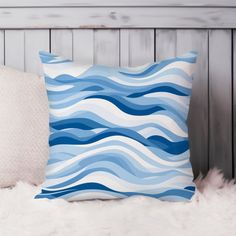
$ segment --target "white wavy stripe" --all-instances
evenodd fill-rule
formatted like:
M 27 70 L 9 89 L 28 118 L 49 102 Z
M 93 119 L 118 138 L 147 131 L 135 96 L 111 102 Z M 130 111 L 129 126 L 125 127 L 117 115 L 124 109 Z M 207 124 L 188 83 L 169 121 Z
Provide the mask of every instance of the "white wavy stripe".
M 46 181 L 44 185 L 47 186 L 51 186 L 60 184 L 69 180 L 75 177 L 80 174 L 87 169 L 90 165 L 89 165 L 79 170 L 81 171 L 76 171 L 76 172 L 66 176 L 57 178 L 48 178 L 46 175 Z M 167 169 L 161 169 L 160 171 L 156 171 L 156 173 L 163 173 L 163 172 L 176 170 L 179 172 L 179 176 L 181 174 L 191 176 L 192 179 L 192 169 L 190 168 L 180 169 L 182 168 L 169 168 Z M 146 170 L 148 171 L 152 173 L 153 173 L 152 170 Z M 92 164 L 94 164 L 93 162 Z
M 143 71 L 147 69 L 154 64 L 152 63 L 148 63 L 141 65 L 137 66 L 133 66 L 129 67 L 129 66 L 122 67 L 122 68 L 127 70 L 128 71 L 123 71 L 121 72 L 127 73 L 131 72 L 130 71 L 138 73 L 142 73 Z
M 47 84 L 46 87 L 48 91 L 65 91 L 74 87 L 73 85 L 54 85 L 56 86 Z
M 155 74 L 157 75 L 167 70 L 175 68 L 178 68 L 184 71 L 188 76 L 192 76 L 192 72 L 195 66 L 195 63 L 191 63 L 183 61 L 176 61 L 174 62 L 173 62 L 168 65 L 167 65 L 157 72 L 159 73 Z
M 151 152 L 157 159 L 157 156 L 153 153 L 146 147 L 138 142 L 138 141 L 131 139 L 128 137 L 120 136 L 116 135 L 114 136 L 107 137 L 105 138 L 97 141 L 93 143 L 88 144 L 74 145 L 63 144 L 50 147 L 50 153 L 55 155 L 62 152 L 62 149 L 66 150 L 72 146 L 78 148 L 80 152 L 80 153 L 84 153 L 88 151 L 96 149 L 100 146 L 104 147 L 105 146 L 112 146 L 111 143 L 115 143 L 115 146 L 122 146 L 124 143 L 126 147 L 131 150 L 135 148 L 135 149 L 143 154 L 145 154 Z M 176 160 L 185 158 L 189 159 L 189 150 L 188 150 L 178 155 L 174 155 L 168 154 L 171 159 L 172 155 Z M 163 170 L 163 168 L 160 169 Z M 86 151 L 81 151 L 84 150 Z
M 115 153 L 118 152 L 123 152 L 146 168 L 150 171 L 154 171 L 154 172 L 159 170 L 161 169 L 153 165 L 146 162 L 137 154 L 133 151 L 125 147 L 120 146 L 116 145 L 111 145 L 113 146 L 106 146 L 87 151 L 61 163 L 62 162 L 49 165 L 46 167 L 46 171 L 47 175 L 49 175 L 54 174 L 68 166 L 71 165 L 80 160 L 80 161 L 91 156 L 95 155 L 104 154 L 108 151 L 108 152 L 111 151 Z M 147 159 L 150 159 L 162 165 L 169 167 L 177 167 L 186 164 L 190 160 L 186 159 L 181 161 L 175 162 L 167 161 L 162 159 L 140 144 L 139 143 L 139 147 L 135 147 L 139 152 L 147 150 L 147 152 L 144 152 L 147 157 Z
M 70 75 L 75 77 L 79 76 L 93 66 L 91 65 L 83 65 L 72 62 L 63 62 L 65 63 L 49 64 L 43 64 L 43 67 L 45 74 L 52 78 L 52 79 L 60 75 L 65 74 Z
M 141 78 L 137 77 L 138 78 L 132 77 L 132 79 L 134 79 L 136 83 L 137 81 L 135 80 L 142 81 L 149 80 L 151 78 L 155 77 L 161 73 L 165 72 L 167 70 L 175 68 L 181 69 L 183 71 L 189 76 L 192 76 L 193 66 L 194 68 L 195 64 L 183 61 L 175 61 L 167 65 L 160 70 L 159 70 L 153 74 Z M 149 66 L 151 66 L 150 64 Z M 147 67 L 146 69 L 148 69 Z M 127 71 L 126 73 L 128 73 Z
M 136 131 L 145 138 L 147 139 L 148 138 L 151 136 L 158 135 L 156 136 L 161 136 L 165 138 L 170 141 L 173 141 L 173 139 L 172 139 L 166 134 L 160 130 L 154 127 L 149 127 Z
M 179 184 L 180 182 L 182 186 L 192 182 L 192 177 L 184 176 L 172 176 L 172 177 L 157 184 L 153 184 L 153 183 L 149 185 L 145 184 L 138 184 L 132 183 L 118 177 L 107 172 L 100 171 L 96 171 L 89 174 L 84 177 L 78 181 L 69 185 L 66 185 L 66 187 L 52 189 L 56 191 L 64 189 L 64 188 L 68 188 L 73 187 L 77 185 L 88 183 L 90 182 L 102 184 L 103 185 L 114 190 L 122 192 L 130 192 L 131 188 L 133 192 L 139 192 L 144 193 L 147 191 L 155 190 L 157 188 L 164 188 L 162 187 L 169 188 L 167 187 L 174 188 L 180 188 Z M 52 185 L 46 185 L 47 181 L 46 180 L 44 187 L 42 187 L 46 190 L 53 190 L 49 188 Z M 59 183 L 58 182 L 56 178 L 55 180 L 55 184 Z
M 64 117 L 72 115 L 74 112 L 83 111 L 91 112 L 95 114 L 105 120 L 115 125 L 118 125 L 124 127 L 130 127 L 142 125 L 149 123 L 154 123 L 162 126 L 167 129 L 171 129 L 171 131 L 179 136 L 183 137 L 187 137 L 188 135 L 176 122 L 175 120 L 168 116 L 163 114 L 148 115 L 142 116 L 136 116 L 128 114 L 122 111 L 112 103 L 108 101 L 101 99 L 86 99 L 72 105 L 68 107 L 60 109 L 50 109 L 50 114 L 56 117 Z
M 116 196 L 112 195 L 112 192 L 109 193 L 107 190 L 107 192 L 95 191 L 89 190 L 91 191 L 85 191 L 87 192 L 81 191 L 77 191 L 77 195 L 76 192 L 73 192 L 74 195 L 72 196 L 71 197 L 69 193 L 67 197 L 67 195 L 63 195 L 63 198 L 67 200 L 68 201 L 78 201 L 85 200 L 102 199 L 106 200 L 108 199 L 112 199 L 123 198 L 127 196 L 121 194 L 117 194 L 115 193 Z
M 162 83 L 171 83 L 188 88 L 192 88 L 192 82 L 188 81 L 184 78 L 182 76 L 173 74 L 167 75 L 162 75 L 164 76 L 157 78 L 156 76 L 158 75 L 154 74 L 153 73 L 152 80 L 147 81 L 137 80 L 132 80 L 133 78 L 128 81 L 127 80 L 123 80 L 115 76 L 109 76 L 108 78 L 111 80 L 116 82 L 117 83 L 128 86 L 147 86 Z
M 154 93 L 145 94 L 144 97 L 153 98 L 167 98 L 174 101 L 178 103 L 185 108 L 188 108 L 189 106 L 189 100 L 190 100 L 188 96 L 180 96 L 175 94 L 164 92 L 152 92 Z

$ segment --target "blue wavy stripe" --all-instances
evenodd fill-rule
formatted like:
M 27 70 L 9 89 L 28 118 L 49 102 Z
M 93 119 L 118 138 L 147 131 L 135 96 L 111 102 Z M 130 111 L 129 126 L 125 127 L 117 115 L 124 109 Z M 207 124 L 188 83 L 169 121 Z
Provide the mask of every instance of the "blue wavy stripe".
M 41 194 L 35 196 L 36 199 L 42 198 L 46 198 L 45 197 L 50 199 L 62 197 L 63 195 L 76 191 L 87 190 L 91 189 L 92 190 L 94 189 L 99 190 L 113 192 L 125 195 L 127 197 L 129 197 L 135 195 L 139 195 L 157 198 L 161 198 L 171 196 L 179 196 L 189 200 L 191 199 L 194 193 L 195 192 L 184 189 L 171 189 L 166 191 L 162 193 L 157 194 L 153 193 L 154 194 L 148 194 L 136 192 L 122 192 L 116 191 L 105 186 L 101 184 L 95 183 L 87 183 L 79 185 L 69 188 L 65 189 L 61 191 L 60 190 L 56 191 L 50 191 L 43 189 L 42 190 Z
M 108 128 L 108 127 L 102 124 L 90 119 L 82 118 L 70 118 L 72 119 L 67 119 L 55 122 L 51 122 L 49 126 L 57 130 L 61 130 L 71 128 L 75 128 L 87 130 L 99 128 Z
M 102 99 L 108 101 L 112 103 L 116 106 L 121 110 L 126 113 L 132 115 L 138 115 L 142 116 L 145 115 L 149 115 L 161 110 L 164 110 L 164 108 L 160 106 L 156 105 L 155 106 L 151 105 L 139 105 L 132 103 L 129 102 L 121 97 L 113 96 L 114 97 L 102 95 L 94 95 L 86 98 L 85 99 L 95 98 L 100 99 Z
M 71 106 L 82 100 L 87 99 L 94 98 L 107 100 L 115 105 L 121 110 L 129 114 L 134 115 L 149 115 L 161 110 L 167 110 L 173 113 L 183 120 L 185 121 L 187 117 L 188 110 L 186 106 L 184 106 L 172 99 L 164 98 L 143 97 L 133 98 L 121 97 L 120 94 L 101 93 L 97 93 L 89 92 L 91 93 L 81 94 L 80 96 L 72 98 L 71 100 L 66 100 L 65 102 L 57 103 L 50 102 L 50 108 L 55 109 L 59 109 Z
M 132 139 L 137 141 L 145 146 L 154 146 L 172 154 L 176 154 L 176 155 L 186 151 L 189 148 L 188 141 L 172 142 L 160 136 L 152 136 L 146 139 L 143 136 L 136 132 L 129 129 L 119 128 L 112 128 L 114 129 L 109 129 L 101 132 L 97 134 L 91 135 L 86 137 L 73 134 L 63 131 L 51 134 L 49 140 L 50 147 L 51 146 L 62 144 L 77 144 L 75 145 L 88 144 L 93 143 L 102 139 L 113 136 L 121 136 L 128 137 Z
M 181 96 L 190 96 L 191 94 L 191 89 L 187 89 L 187 88 L 176 85 L 172 85 L 171 87 L 171 84 L 166 83 L 164 83 L 169 85 L 157 86 L 149 90 L 144 91 L 140 92 L 136 92 L 127 96 L 127 97 L 134 98 L 143 96 L 150 93 L 159 92 L 163 92 L 170 93 Z
M 160 64 L 156 63 L 150 66 L 149 64 L 148 68 L 141 72 L 136 73 L 134 72 L 129 72 L 119 71 L 120 74 L 130 77 L 135 78 L 141 78 L 149 76 L 159 71 L 168 65 L 174 62 L 181 61 L 191 63 L 195 63 L 196 61 L 196 57 L 191 57 L 193 58 L 174 58 L 167 60 L 161 62 Z M 159 74 L 158 76 L 160 76 Z
M 183 173 L 177 170 L 164 170 L 161 172 L 151 172 L 143 166 L 138 162 L 133 159 L 126 156 L 125 153 L 120 152 L 120 155 L 115 155 L 114 153 L 110 153 L 110 154 L 107 152 L 103 154 L 97 154 L 75 162 L 59 171 L 54 174 L 47 175 L 47 179 L 54 179 L 64 177 L 73 174 L 82 170 L 83 169 L 88 169 L 95 166 L 97 168 L 104 167 L 105 165 L 103 166 L 104 163 L 111 163 L 114 165 L 118 166 L 124 170 L 125 170 L 133 175 L 138 176 L 141 178 L 153 177 L 164 176 L 172 174 L 177 176 L 178 175 L 184 175 Z
M 61 74 L 52 78 L 55 74 L 50 75 L 50 69 L 45 78 L 50 109 L 53 109 L 50 115 L 50 128 L 51 134 L 49 139 L 50 151 L 50 157 L 48 161 L 48 171 L 57 168 L 53 174 L 45 174 L 50 184 L 46 183 L 47 189 L 43 189 L 41 194 L 37 195 L 36 198 L 64 198 L 83 199 L 83 196 L 97 196 L 124 197 L 135 195 L 143 195 L 168 200 L 187 200 L 191 198 L 195 190 L 195 186 L 191 181 L 192 176 L 191 165 L 188 161 L 189 155 L 189 144 L 187 136 L 187 126 L 186 122 L 191 91 L 192 76 L 181 63 L 171 64 L 177 62 L 183 62 L 187 67 L 196 62 L 196 53 L 190 52 L 186 55 L 151 64 L 141 69 L 122 69 L 103 66 L 92 66 L 82 73 L 78 70 L 78 77 L 70 74 Z M 140 191 L 119 192 L 114 185 L 110 188 L 99 183 L 92 182 L 79 184 L 87 176 L 94 173 L 95 177 L 99 173 L 105 173 L 115 179 L 140 186 Z M 108 115 L 113 116 L 112 111 L 103 115 L 91 109 L 76 110 L 76 103 L 94 98 L 94 107 L 96 107 L 96 98 L 100 107 L 103 100 L 114 105 L 115 110 L 119 109 L 119 115 L 124 113 L 118 125 L 116 117 L 110 119 Z M 43 63 L 54 69 L 60 67 L 53 65 L 62 63 L 62 68 L 72 62 L 55 55 L 41 52 L 40 56 Z M 125 119 L 126 115 L 135 120 L 139 115 L 140 125 L 129 124 Z M 176 125 L 182 130 L 182 137 L 175 134 L 171 124 Z M 73 105 L 73 112 L 67 114 L 66 109 Z M 160 122 L 166 117 L 170 118 L 170 122 Z M 162 184 L 160 188 L 153 189 L 152 186 Z M 168 186 L 163 183 L 170 180 Z M 63 182 L 59 178 L 66 178 Z M 172 67 L 165 68 L 168 64 Z M 163 82 L 166 78 L 169 82 Z M 156 116 L 158 120 L 152 120 Z M 76 73 L 76 63 L 74 69 Z
M 53 91 L 47 90 L 48 96 L 56 96 L 61 99 L 66 97 L 64 96 L 76 93 L 83 91 L 88 91 L 88 87 L 92 87 L 95 85 L 99 84 L 100 90 L 103 90 L 107 92 L 114 92 L 118 91 L 118 92 L 122 91 L 127 97 L 131 97 L 132 94 L 141 93 L 144 95 L 153 92 L 165 92 L 175 94 L 181 96 L 189 96 L 191 93 L 191 89 L 175 84 L 175 82 L 164 82 L 156 83 L 152 85 L 139 86 L 134 84 L 135 85 L 130 86 L 126 85 L 122 85 L 115 82 L 107 79 L 106 77 L 100 76 L 90 76 L 89 78 L 81 79 L 76 79 L 76 85 L 73 85 L 73 87 L 64 91 Z M 71 77 L 72 76 L 66 75 L 67 77 Z
M 149 185 L 149 186 L 162 183 L 178 176 L 186 177 L 189 176 L 182 173 L 175 172 L 171 172 L 167 173 L 164 175 L 155 175 L 151 172 L 148 176 L 140 175 L 139 176 L 139 172 L 136 172 L 136 174 L 134 174 L 128 171 L 124 168 L 111 162 L 101 162 L 99 163 L 94 163 L 92 164 L 80 173 L 74 177 L 73 177 L 68 180 L 58 184 L 49 186 L 48 188 L 51 189 L 64 188 L 79 181 L 88 175 L 92 173 L 100 172 L 104 172 L 109 173 L 121 179 L 129 182 L 130 183 L 140 185 Z
M 42 63 L 47 64 L 56 64 L 68 62 L 71 62 L 71 60 L 67 60 L 66 58 L 66 60 L 62 59 L 59 57 L 53 54 L 42 51 L 40 51 L 39 54 L 40 58 L 42 62 Z
M 65 155 L 65 159 L 63 159 L 64 154 L 61 154 L 61 160 L 65 160 L 69 158 L 67 154 L 72 154 L 73 156 L 77 156 L 89 151 L 94 150 L 105 147 L 113 146 L 117 147 L 124 148 L 133 152 L 146 162 L 150 164 L 161 168 L 166 166 L 160 164 L 160 163 L 156 162 L 149 158 L 149 156 L 145 153 L 139 151 L 134 147 L 125 142 L 116 140 L 109 140 L 109 139 L 105 142 L 99 143 L 95 143 L 94 145 L 87 147 L 83 145 L 60 145 L 52 146 L 50 150 L 51 150 L 51 154 L 50 158 L 58 158 L 58 153 L 65 153 L 65 149 L 67 151 Z M 162 159 L 166 161 L 175 162 L 189 158 L 189 149 L 185 152 L 181 153 L 177 155 L 174 155 L 156 147 L 145 147 L 147 148 L 155 155 Z M 118 154 L 117 153 L 117 148 L 114 150 L 103 152 L 103 153 L 107 155 L 111 155 L 115 154 L 117 156 L 121 155 L 124 159 L 129 158 L 131 162 L 133 158 L 128 155 L 127 154 L 127 153 L 120 150 Z

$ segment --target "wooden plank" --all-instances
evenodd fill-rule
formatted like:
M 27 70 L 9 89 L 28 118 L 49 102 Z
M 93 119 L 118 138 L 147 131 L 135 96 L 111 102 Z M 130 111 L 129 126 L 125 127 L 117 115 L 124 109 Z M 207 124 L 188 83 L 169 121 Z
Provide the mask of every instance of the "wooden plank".
M 26 8 L 0 8 L 0 28 L 72 28 L 236 28 L 236 8 L 216 8 L 208 7 L 202 8 L 198 7 L 194 8 L 178 7 L 136 7 L 135 10 L 131 7 L 83 7 L 79 8 L 73 7 L 68 7 L 64 8 L 60 7 L 58 8 Z
M 156 60 L 159 61 L 163 60 L 164 59 L 176 56 L 176 51 L 177 35 L 176 30 L 162 29 L 164 30 L 156 30 Z
M 39 58 L 39 51 L 49 51 L 49 30 L 26 30 L 25 33 L 25 71 L 35 73 L 43 76 L 43 72 Z
M 73 39 L 72 30 L 51 30 L 51 52 L 63 57 L 64 57 L 67 59 L 73 59 Z
M 234 154 L 233 159 L 233 177 L 236 178 L 236 30 L 233 30 L 233 147 L 234 145 L 233 154 Z
M 123 29 L 120 33 L 120 62 L 121 66 L 137 66 L 152 62 L 154 61 L 154 30 L 152 29 Z
M 119 30 L 95 30 L 94 33 L 94 52 L 95 50 L 94 60 L 95 64 L 99 64 L 111 66 L 118 66 L 119 64 Z
M 232 73 L 231 68 L 232 64 L 231 37 L 231 30 L 211 30 L 209 36 L 209 100 L 210 104 L 209 111 L 209 129 L 210 140 L 209 145 L 210 157 L 209 155 L 210 167 L 215 166 L 223 170 L 227 178 L 232 178 L 232 107 Z
M 208 145 L 209 147 L 208 138 L 208 30 L 177 30 L 177 44 L 176 51 L 177 55 L 181 55 L 187 52 L 192 50 L 198 52 L 198 56 L 197 63 L 195 69 L 194 75 L 192 95 L 190 104 L 190 108 L 188 120 L 189 132 L 190 143 L 191 157 L 191 161 L 193 168 L 195 176 L 196 176 L 201 172 L 204 174 L 206 174 L 208 170 L 208 163 L 209 159 L 208 154 Z
M 49 0 L 45 1 L 35 0 L 23 0 L 19 1 L 13 0 L 1 0 L 0 7 L 51 7 L 56 6 L 60 7 L 77 6 L 93 6 L 91 7 L 98 6 L 188 6 L 218 6 L 229 7 L 236 6 L 235 0 L 197 0 L 199 1 L 193 0 L 145 0 L 147 1 L 139 0 L 134 1 L 132 0 L 104 0 L 100 1 L 96 0 L 78 0 L 74 1 L 60 0 Z
M 25 69 L 25 43 L 24 41 L 25 37 L 24 33 L 25 34 L 24 30 L 6 30 L 5 33 L 5 63 L 6 65 L 22 71 L 26 70 Z
M 77 61 L 82 64 L 93 64 L 94 60 L 94 34 L 93 30 L 89 29 L 81 29 L 77 30 L 73 30 L 73 60 Z
M 2 30 L 0 30 L 0 65 L 3 65 L 5 61 L 4 56 L 5 56 L 4 41 L 4 31 Z

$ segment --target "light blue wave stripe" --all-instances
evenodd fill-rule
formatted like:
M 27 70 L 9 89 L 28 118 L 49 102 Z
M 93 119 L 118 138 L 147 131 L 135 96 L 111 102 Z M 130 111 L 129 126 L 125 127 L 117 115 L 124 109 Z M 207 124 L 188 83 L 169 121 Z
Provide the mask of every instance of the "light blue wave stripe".
M 79 155 L 89 151 L 93 149 L 96 149 L 109 146 L 114 146 L 123 147 L 129 150 L 131 150 L 138 155 L 142 155 L 141 156 L 144 160 L 149 159 L 146 154 L 142 153 L 139 152 L 136 148 L 129 145 L 128 144 L 118 140 L 114 141 L 115 140 L 108 140 L 104 143 L 96 144 L 89 147 L 87 147 L 83 145 L 64 145 L 66 144 L 57 145 L 50 147 L 51 153 L 51 154 L 65 151 L 74 155 Z M 164 160 L 171 160 L 168 158 L 174 157 L 179 158 L 181 159 L 186 157 L 186 152 L 182 153 L 183 154 L 176 155 L 166 152 L 158 147 L 154 147 L 154 145 L 151 149 L 150 147 L 146 146 L 147 149 L 157 156 Z M 117 137 L 119 136 L 118 134 Z
M 127 95 L 130 94 L 134 93 L 145 92 L 155 88 L 163 87 L 164 86 L 168 87 L 173 88 L 187 95 L 191 95 L 191 89 L 175 83 L 175 79 L 171 82 L 158 82 L 151 85 L 144 85 L 140 86 L 136 85 L 129 85 L 131 86 L 119 84 L 107 79 L 106 80 L 101 76 L 93 76 L 94 78 L 89 79 L 89 77 L 86 81 L 85 79 L 78 80 L 78 85 L 74 85 L 74 87 L 66 90 L 64 91 L 48 91 L 48 95 L 54 96 L 54 95 L 61 99 L 65 97 L 65 93 L 68 97 L 68 95 L 80 92 L 84 90 L 85 88 L 93 86 L 99 84 L 100 87 L 109 91 L 109 89 L 115 90 L 118 91 L 122 91 L 126 93 Z M 60 94 L 61 98 L 59 96 Z
M 58 117 L 50 115 L 50 123 L 55 122 L 59 120 L 65 120 L 69 118 L 71 119 L 74 118 L 81 117 L 79 118 L 84 118 L 92 120 L 94 120 L 98 123 L 101 124 L 101 128 L 103 126 L 112 128 L 116 128 L 117 126 L 117 125 L 110 122 L 97 115 L 92 112 L 88 111 L 78 111 L 69 115 L 61 117 Z M 155 114 L 165 115 L 173 119 L 184 132 L 187 132 L 187 126 L 185 122 L 178 117 L 172 113 L 171 113 L 168 111 L 160 111 Z M 128 128 L 132 129 L 132 125 Z M 148 115 L 144 117 L 148 118 Z M 104 115 L 105 117 L 105 114 Z
M 158 98 L 142 97 L 142 99 L 140 98 L 122 98 L 121 101 L 123 100 L 123 104 L 127 105 L 126 104 L 126 102 L 133 104 L 134 109 L 136 105 L 139 109 L 144 105 L 149 106 L 153 105 L 162 107 L 167 110 L 168 110 L 178 116 L 183 120 L 187 120 L 186 119 L 188 113 L 188 109 L 179 103 L 173 100 L 174 99 L 162 98 Z M 76 98 L 65 103 L 55 104 L 50 103 L 50 108 L 55 109 L 61 109 L 66 107 L 71 106 L 84 99 L 95 94 L 94 92 L 90 92 L 92 93 L 87 93 L 82 96 Z M 118 95 L 114 94 L 110 94 L 104 93 L 103 94 L 106 94 L 106 96 L 112 96 L 116 97 Z M 95 93 L 97 97 L 98 96 L 102 95 L 102 93 Z M 102 100 L 104 99 L 98 98 L 96 98 Z
M 56 174 L 47 175 L 47 178 L 50 179 L 65 177 L 65 176 L 70 175 L 87 167 L 96 162 L 97 163 L 105 162 L 113 163 L 120 166 L 125 169 L 133 173 L 136 173 L 136 175 L 144 177 L 157 176 L 161 176 L 173 172 L 177 174 L 178 170 L 172 169 L 168 169 L 165 171 L 152 173 L 138 162 L 133 159 L 126 157 L 126 155 L 122 153 L 119 155 L 114 154 L 116 153 L 106 153 L 106 155 L 100 154 L 94 155 L 82 160 L 78 160 L 72 164 L 55 173 Z M 60 163 L 57 165 L 60 166 Z
M 133 174 L 120 166 L 114 163 L 105 161 L 99 161 L 101 162 L 90 163 L 85 169 L 85 170 L 80 173 L 76 176 L 66 181 L 56 185 L 48 186 L 49 189 L 60 188 L 64 188 L 68 187 L 68 185 L 74 184 L 88 175 L 92 173 L 99 172 L 106 172 L 115 176 L 123 180 L 132 184 L 141 185 L 151 185 L 160 184 L 169 180 L 178 177 L 176 176 L 190 177 L 191 179 L 191 176 L 176 171 L 168 173 L 164 175 L 160 176 L 151 173 L 147 173 L 145 177 L 144 174 L 137 171 Z M 76 173 L 81 169 L 79 168 L 75 168 L 72 173 Z M 58 177 L 54 176 L 54 180 Z
M 101 193 L 105 194 L 111 198 L 113 199 L 114 198 L 126 198 L 126 195 L 119 193 L 108 191 L 102 190 L 90 189 L 88 190 L 83 190 L 75 191 L 71 193 L 63 195 L 64 200 L 65 199 L 68 199 L 73 197 L 78 196 L 79 199 L 80 195 L 82 195 L 86 193 Z
M 131 170 L 129 171 L 137 172 L 135 171 L 146 173 L 151 172 L 146 168 L 138 162 L 133 159 L 129 158 L 125 155 L 122 153 L 119 155 L 117 157 L 115 153 L 107 153 L 106 156 L 101 154 L 94 155 L 82 160 L 79 160 L 57 172 L 54 174 L 47 175 L 47 178 L 50 179 L 65 177 L 66 176 L 74 173 L 75 170 L 79 171 L 88 165 L 90 165 L 90 163 L 103 161 L 112 162 L 122 166 L 125 168 L 129 168 Z M 157 175 L 163 175 L 164 173 L 163 174 L 164 171 L 157 173 Z M 166 170 L 169 171 L 171 170 Z

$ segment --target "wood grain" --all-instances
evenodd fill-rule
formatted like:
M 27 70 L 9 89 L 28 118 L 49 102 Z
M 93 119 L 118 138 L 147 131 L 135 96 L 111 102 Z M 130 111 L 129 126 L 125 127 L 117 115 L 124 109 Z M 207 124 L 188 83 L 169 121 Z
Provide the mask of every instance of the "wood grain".
M 73 39 L 72 30 L 62 30 L 64 29 L 57 30 L 53 29 L 52 31 L 51 29 L 51 52 L 66 58 L 68 59 L 72 59 L 73 57 Z
M 233 177 L 236 178 L 236 30 L 233 30 L 233 128 L 232 133 L 233 131 L 233 175 L 234 173 Z
M 122 29 L 120 33 L 120 62 L 121 66 L 139 66 L 144 64 L 149 63 L 154 61 L 154 30 L 152 29 Z
M 63 7 L 52 8 L 0 8 L 0 28 L 10 28 L 14 29 L 19 28 L 72 28 L 236 28 L 236 8 L 224 7 L 198 7 L 194 8 L 180 7 L 138 7 L 134 8 L 126 7 Z
M 208 76 L 208 31 L 204 30 L 177 30 L 177 55 L 180 55 L 189 51 L 196 51 L 198 54 L 197 63 L 195 69 L 193 81 L 192 95 L 190 104 L 190 108 L 188 120 L 189 130 L 189 135 L 191 155 L 191 160 L 195 176 L 196 176 L 201 172 L 204 174 L 206 174 L 208 170 L 208 149 L 209 145 L 208 138 Z
M 2 30 L 0 30 L 0 65 L 3 65 L 5 61 L 4 58 L 5 51 L 4 46 L 4 40 L 5 42 L 4 37 L 4 31 Z
M 25 50 L 24 52 L 25 47 L 24 42 L 25 37 L 24 33 L 25 34 L 24 30 L 6 30 L 5 33 L 5 63 L 6 65 L 22 71 L 26 70 L 25 69 Z
M 94 53 L 95 51 L 94 60 L 95 64 L 98 64 L 110 66 L 119 66 L 119 30 L 95 30 L 94 33 Z
M 223 170 L 227 178 L 232 178 L 232 69 L 232 65 L 231 30 L 211 30 L 209 36 L 209 105 L 209 123 L 209 136 L 210 140 L 209 145 L 209 155 L 210 167 L 217 167 Z
M 49 0 L 45 1 L 37 0 L 23 0 L 19 1 L 15 0 L 1 0 L 0 7 L 37 7 L 35 6 L 42 7 L 49 7 L 56 6 L 60 7 L 77 6 L 93 6 L 91 7 L 98 6 L 187 6 L 185 7 L 192 6 L 225 6 L 229 7 L 236 6 L 236 2 L 233 0 L 197 0 L 199 1 L 193 0 L 144 0 L 146 1 L 140 0 L 135 1 L 131 0 L 99 0 L 101 1 L 95 0 L 77 0 L 73 1 L 63 0 Z
M 91 29 L 75 29 L 77 30 L 73 30 L 73 60 L 77 61 L 82 64 L 93 64 L 94 60 L 94 31 Z
M 167 58 L 176 56 L 177 32 L 176 30 L 172 30 L 168 29 L 158 30 L 157 28 L 156 33 L 156 60 L 159 61 L 160 61 Z
M 39 51 L 49 51 L 49 44 L 50 46 L 49 39 L 49 30 L 26 30 L 25 33 L 25 71 L 40 74 L 38 75 L 43 75 L 43 72 L 41 64 L 39 57 Z
M 197 176 L 201 171 L 204 175 L 208 170 L 208 30 L 172 30 L 168 29 L 166 30 L 156 30 L 156 57 L 158 61 L 172 57 L 177 55 L 181 55 L 192 50 L 198 52 L 198 61 L 196 66 L 194 75 L 193 88 L 188 121 L 189 125 L 190 146 L 191 152 L 191 160 L 195 176 Z

